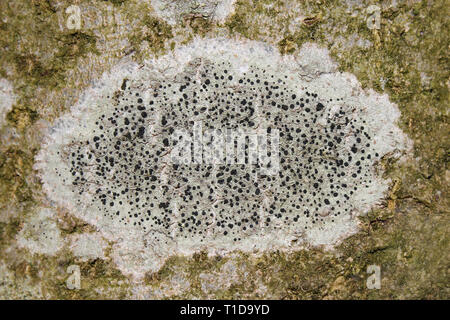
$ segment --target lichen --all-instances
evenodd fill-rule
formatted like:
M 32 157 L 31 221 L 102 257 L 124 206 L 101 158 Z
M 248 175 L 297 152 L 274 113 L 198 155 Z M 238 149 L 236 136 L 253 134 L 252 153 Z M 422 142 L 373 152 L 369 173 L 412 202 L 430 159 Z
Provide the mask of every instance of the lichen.
M 36 167 L 39 171 L 48 197 L 80 218 L 96 226 L 109 239 L 115 242 L 116 262 L 125 273 L 140 277 L 149 270 L 156 272 L 170 255 L 193 253 L 203 248 L 210 252 L 247 251 L 298 248 L 308 244 L 330 246 L 357 230 L 356 216 L 366 212 L 383 198 L 388 186 L 375 175 L 375 165 L 385 156 L 393 157 L 395 153 L 406 149 L 406 139 L 394 124 L 399 113 L 386 97 L 362 91 L 353 76 L 338 73 L 326 50 L 310 44 L 304 45 L 297 56 L 283 58 L 273 48 L 257 42 L 233 42 L 220 39 L 205 39 L 179 49 L 171 56 L 165 56 L 147 65 L 121 64 L 85 94 L 86 98 L 54 124 L 37 159 Z M 240 53 L 244 58 L 235 58 Z
M 64 245 L 64 241 L 56 224 L 54 212 L 48 208 L 40 208 L 33 217 L 29 218 L 22 228 L 18 236 L 17 242 L 20 247 L 25 247 L 32 253 L 37 253 L 49 255 L 51 256 L 56 254 Z
M 160 273 L 148 275 L 154 288 L 169 282 L 179 272 L 186 275 L 191 286 L 177 292 L 168 292 L 163 297 L 203 298 L 208 297 L 239 298 L 319 298 L 382 299 L 391 298 L 448 299 L 448 210 L 448 185 L 450 180 L 447 166 L 448 134 L 448 31 L 449 25 L 446 0 L 405 2 L 383 1 L 242 1 L 236 1 L 235 12 L 225 23 L 225 30 L 213 22 L 197 32 L 230 37 L 244 37 L 286 47 L 286 55 L 301 47 L 305 41 L 314 42 L 329 48 L 340 69 L 356 75 L 363 86 L 387 93 L 401 110 L 400 126 L 414 141 L 414 156 L 405 162 L 382 161 L 385 178 L 392 178 L 392 190 L 384 205 L 363 219 L 360 233 L 349 238 L 331 253 L 325 253 L 318 249 L 287 254 L 269 253 L 257 258 L 244 253 L 229 258 L 236 264 L 243 263 L 247 274 L 239 283 L 208 296 L 202 290 L 198 275 L 216 271 L 219 266 L 218 257 L 175 257 L 168 260 Z M 14 128 L 21 117 L 33 119 L 22 122 L 19 136 L 7 126 L 0 150 L 3 164 L 0 186 L 4 188 L 0 202 L 2 221 L 0 225 L 1 239 L 0 296 L 7 298 L 118 298 L 131 297 L 136 284 L 130 284 L 111 262 L 81 263 L 67 251 L 61 251 L 59 257 L 31 256 L 24 250 L 10 250 L 30 210 L 30 202 L 42 203 L 39 188 L 30 165 L 34 160 L 39 120 L 54 120 L 72 104 L 89 83 L 116 62 L 113 57 L 122 57 L 141 48 L 138 40 L 131 45 L 133 35 L 141 33 L 143 14 L 152 10 L 138 1 L 78 1 L 81 6 L 103 14 L 106 5 L 113 3 L 115 12 L 121 16 L 117 25 L 99 26 L 90 30 L 108 40 L 95 43 L 102 45 L 98 59 L 85 52 L 74 59 L 52 59 L 59 46 L 54 40 L 66 33 L 64 11 L 73 1 L 18 1 L 0 3 L 0 75 L 12 82 L 20 106 L 8 122 Z M 83 290 L 68 290 L 65 282 L 68 276 L 66 267 L 77 262 L 83 269 Z M 378 262 L 382 271 L 382 285 L 380 290 L 368 290 L 365 285 L 367 265 Z M 196 30 L 174 27 L 173 38 L 167 40 L 169 48 L 188 43 L 196 36 Z M 368 29 L 366 8 L 372 4 L 380 6 L 381 29 Z M 72 224 L 70 215 L 65 215 L 70 232 L 94 232 L 93 227 L 86 228 L 83 222 Z M 29 57 L 29 62 L 17 64 L 21 57 Z M 31 72 L 40 64 L 42 72 Z M 5 142 L 12 135 L 14 143 Z M 121 285 L 107 285 L 122 281 Z

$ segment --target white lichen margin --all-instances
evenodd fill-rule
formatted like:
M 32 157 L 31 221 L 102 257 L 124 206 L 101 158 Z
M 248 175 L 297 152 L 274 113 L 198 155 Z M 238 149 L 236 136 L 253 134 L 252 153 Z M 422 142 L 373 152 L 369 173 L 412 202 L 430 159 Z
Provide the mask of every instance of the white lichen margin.
M 210 19 L 219 23 L 224 23 L 227 17 L 233 13 L 234 13 L 234 4 L 236 0 L 152 0 L 151 3 L 157 14 L 160 17 L 170 24 L 173 25 L 183 21 L 183 19 L 193 17 Z
M 104 251 L 108 245 L 106 241 L 102 237 L 99 233 L 83 233 L 72 236 L 71 241 L 70 248 L 75 257 L 79 257 L 83 261 L 93 260 L 98 259 L 104 259 L 105 257 Z
M 43 254 L 53 256 L 63 247 L 65 242 L 61 235 L 61 233 L 56 223 L 56 213 L 53 209 L 47 208 L 39 208 L 24 224 L 17 237 L 17 243 L 20 247 L 28 249 L 32 253 Z
M 124 79 L 136 80 L 144 83 L 152 79 L 166 79 L 181 72 L 189 62 L 198 57 L 205 57 L 218 63 L 225 61 L 231 64 L 231 69 L 237 74 L 246 72 L 251 64 L 267 69 L 274 73 L 289 74 L 288 82 L 300 92 L 304 86 L 310 88 L 324 99 L 343 98 L 338 103 L 359 106 L 353 117 L 365 118 L 372 134 L 372 146 L 381 156 L 388 155 L 396 158 L 405 151 L 409 143 L 407 137 L 397 126 L 400 113 L 396 105 L 390 102 L 387 95 L 381 95 L 372 90 L 364 90 L 353 74 L 337 72 L 337 67 L 330 57 L 328 51 L 313 44 L 305 44 L 297 55 L 282 56 L 275 47 L 259 42 L 222 39 L 196 40 L 187 46 L 181 47 L 158 59 L 147 61 L 143 67 L 128 61 L 116 66 L 84 93 L 70 113 L 63 116 L 51 128 L 39 154 L 37 155 L 35 168 L 39 170 L 44 189 L 49 198 L 81 219 L 97 227 L 104 237 L 114 243 L 111 257 L 123 272 L 136 278 L 140 278 L 150 271 L 156 272 L 171 255 L 189 255 L 201 250 L 207 250 L 209 254 L 226 254 L 236 250 L 248 252 L 262 252 L 268 250 L 294 250 L 311 246 L 320 246 L 331 248 L 342 240 L 358 231 L 358 215 L 364 214 L 384 199 L 390 183 L 376 173 L 375 162 L 373 169 L 374 179 L 365 190 L 360 191 L 351 199 L 358 210 L 348 215 L 340 215 L 333 224 L 319 224 L 307 230 L 294 230 L 288 228 L 275 230 L 261 228 L 237 244 L 220 239 L 205 243 L 201 243 L 173 238 L 168 234 L 150 234 L 129 225 L 118 224 L 106 218 L 92 204 L 90 194 L 74 195 L 70 188 L 55 172 L 55 167 L 60 172 L 68 172 L 67 164 L 58 153 L 73 141 L 81 141 L 92 138 L 93 118 L 109 105 L 101 100 L 108 95 L 112 96 L 120 87 Z M 77 205 L 76 199 L 80 201 L 81 205 Z

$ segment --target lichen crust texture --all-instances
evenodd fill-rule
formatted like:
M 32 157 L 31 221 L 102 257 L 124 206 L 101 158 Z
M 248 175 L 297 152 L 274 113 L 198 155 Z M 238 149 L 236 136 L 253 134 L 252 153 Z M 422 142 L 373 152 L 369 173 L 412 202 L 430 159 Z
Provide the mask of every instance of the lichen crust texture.
M 260 42 L 223 39 L 196 39 L 189 44 L 175 49 L 167 55 L 147 61 L 142 66 L 130 61 L 122 62 L 107 73 L 80 97 L 76 105 L 52 125 L 36 159 L 36 165 L 48 198 L 98 229 L 106 239 L 114 243 L 111 255 L 123 273 L 140 277 L 150 271 L 157 271 L 171 255 L 190 255 L 203 249 L 212 254 L 225 254 L 232 251 L 259 252 L 270 250 L 289 250 L 315 246 L 330 248 L 358 230 L 358 216 L 366 213 L 386 197 L 389 181 L 384 179 L 379 163 L 383 157 L 399 157 L 407 148 L 409 141 L 396 124 L 400 114 L 397 106 L 389 101 L 388 96 L 363 89 L 353 74 L 339 72 L 326 50 L 308 42 L 294 55 L 281 55 L 275 47 Z M 174 161 L 174 150 L 179 151 L 186 134 L 193 140 L 187 144 L 192 153 L 187 162 Z M 270 161 L 252 161 L 252 141 L 258 141 Z M 206 150 L 233 155 L 222 161 L 206 161 Z M 245 143 L 241 153 L 235 139 L 228 132 L 239 133 Z M 200 137 L 202 149 L 193 141 Z M 277 170 L 262 170 L 276 165 Z

